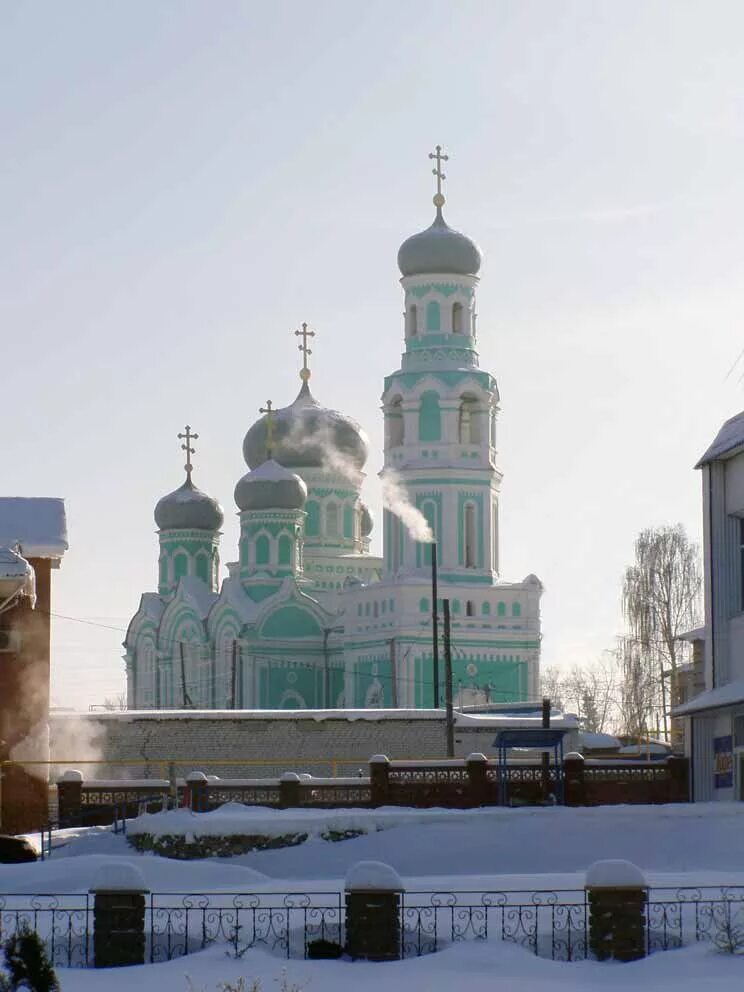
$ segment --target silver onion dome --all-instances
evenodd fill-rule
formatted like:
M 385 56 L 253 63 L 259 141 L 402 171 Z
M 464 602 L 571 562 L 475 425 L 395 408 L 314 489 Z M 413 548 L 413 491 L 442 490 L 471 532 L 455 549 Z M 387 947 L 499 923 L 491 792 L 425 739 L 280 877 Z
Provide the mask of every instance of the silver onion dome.
M 398 253 L 398 266 L 403 276 L 439 273 L 443 274 L 476 275 L 480 269 L 482 258 L 480 249 L 470 238 L 448 226 L 443 217 L 441 207 L 438 205 L 435 220 L 429 228 L 408 238 L 401 246 Z
M 307 495 L 307 487 L 301 478 L 272 459 L 268 459 L 257 468 L 243 476 L 236 485 L 234 494 L 236 503 L 241 511 L 278 509 L 283 510 L 298 510 L 303 508 Z
M 198 489 L 193 483 L 189 472 L 183 485 L 159 500 L 154 511 L 155 522 L 160 530 L 185 529 L 194 529 L 216 531 L 220 529 L 224 520 L 224 514 L 219 502 Z

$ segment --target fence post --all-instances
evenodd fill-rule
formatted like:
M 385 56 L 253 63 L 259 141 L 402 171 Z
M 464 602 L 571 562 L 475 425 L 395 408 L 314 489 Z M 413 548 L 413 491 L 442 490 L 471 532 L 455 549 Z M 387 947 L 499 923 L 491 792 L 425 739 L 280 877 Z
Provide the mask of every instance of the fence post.
M 293 772 L 285 772 L 280 777 L 279 784 L 280 804 L 281 808 L 296 808 L 301 806 L 301 799 L 302 781 L 299 775 Z
M 667 767 L 669 779 L 668 801 L 674 803 L 687 802 L 691 800 L 689 793 L 689 758 L 677 755 L 671 755 L 667 760 Z
M 611 959 L 622 961 L 633 961 L 646 956 L 646 909 L 648 897 L 648 888 L 646 880 L 640 869 L 630 862 L 621 860 L 596 861 L 587 871 L 585 881 L 588 914 L 589 948 L 600 961 Z
M 375 807 L 387 805 L 389 801 L 389 759 L 384 755 L 374 755 L 369 760 L 370 775 L 371 805 Z
M 81 824 L 81 818 L 83 774 L 80 770 L 66 770 L 57 781 L 58 799 L 58 819 L 61 827 L 76 826 Z
M 191 771 L 186 778 L 186 784 L 189 801 L 189 805 L 192 811 L 196 813 L 209 811 L 209 783 L 206 775 L 200 771 Z
M 569 752 L 564 759 L 564 805 L 569 806 L 581 806 L 586 804 L 586 796 L 584 772 L 584 758 L 579 752 Z
M 145 963 L 145 898 L 148 891 L 142 873 L 137 866 L 126 862 L 113 862 L 100 867 L 94 878 L 90 891 L 94 898 L 94 967 L 99 968 L 138 965 Z
M 469 785 L 470 801 L 473 806 L 482 806 L 489 805 L 487 768 L 488 770 L 488 760 L 483 753 L 472 753 L 467 756 L 465 762 Z
M 396 871 L 387 864 L 373 861 L 363 861 L 356 864 L 348 871 L 345 882 L 346 912 L 346 952 L 354 959 L 360 958 L 372 961 L 398 960 L 401 956 L 401 897 L 404 887 Z

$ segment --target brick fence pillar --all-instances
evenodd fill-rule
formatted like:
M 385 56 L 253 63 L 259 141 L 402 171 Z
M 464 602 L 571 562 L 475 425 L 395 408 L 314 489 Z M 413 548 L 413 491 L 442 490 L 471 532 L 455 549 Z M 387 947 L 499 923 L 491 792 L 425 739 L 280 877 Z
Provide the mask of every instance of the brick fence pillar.
M 564 781 L 564 805 L 569 806 L 581 806 L 586 804 L 586 798 L 584 772 L 584 758 L 579 752 L 570 752 L 565 756 L 563 765 Z
M 148 891 L 142 873 L 138 867 L 126 862 L 113 862 L 100 867 L 89 890 L 94 897 L 94 967 L 102 968 L 145 964 L 145 904 Z
M 77 826 L 81 824 L 82 812 L 82 798 L 83 776 L 82 772 L 78 770 L 66 770 L 57 781 L 58 803 L 58 819 L 61 827 Z
M 669 776 L 669 786 L 668 801 L 673 803 L 686 802 L 691 800 L 689 792 L 689 759 L 683 756 L 673 755 L 667 759 L 667 768 Z
M 648 886 L 643 873 L 632 863 L 620 860 L 607 860 L 594 863 L 586 873 L 585 885 L 587 898 L 589 949 L 601 961 L 611 959 L 625 962 L 639 959 L 646 956 L 646 910 L 648 898 Z
M 393 868 L 381 862 L 363 861 L 353 866 L 347 874 L 345 884 L 346 906 L 346 951 L 352 958 L 379 961 L 398 960 L 401 956 L 401 897 L 404 887 L 400 878 Z
M 488 760 L 482 753 L 472 753 L 467 756 L 465 763 L 469 784 L 470 799 L 473 806 L 481 806 L 490 805 L 489 798 L 489 786 L 487 774 Z
M 200 771 L 191 771 L 186 779 L 186 787 L 189 801 L 188 804 L 193 812 L 198 813 L 207 812 L 209 808 L 209 782 L 206 775 Z
M 375 755 L 369 759 L 371 799 L 371 806 L 376 807 L 387 805 L 389 801 L 389 759 L 384 755 Z
M 280 776 L 279 784 L 280 804 L 281 808 L 296 808 L 301 806 L 301 799 L 302 781 L 298 773 L 286 772 Z

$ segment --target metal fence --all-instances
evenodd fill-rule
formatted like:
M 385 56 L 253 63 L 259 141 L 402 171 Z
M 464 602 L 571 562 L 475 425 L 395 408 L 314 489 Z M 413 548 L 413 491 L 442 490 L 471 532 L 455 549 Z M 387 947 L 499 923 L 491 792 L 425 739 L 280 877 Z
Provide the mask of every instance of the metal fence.
M 285 958 L 307 958 L 314 941 L 323 940 L 345 945 L 346 915 L 344 892 L 317 892 L 191 893 L 152 893 L 147 896 L 145 919 L 146 960 L 153 962 L 171 960 L 218 943 L 236 957 L 257 946 Z M 584 889 L 572 890 L 488 890 L 409 891 L 402 894 L 400 908 L 401 950 L 404 958 L 430 954 L 456 942 L 501 940 L 521 945 L 535 955 L 558 961 L 580 961 L 592 957 L 589 945 L 589 908 Z M 744 885 L 712 888 L 653 888 L 646 905 L 646 939 L 649 954 L 704 941 L 723 951 L 744 950 Z M 93 965 L 94 897 L 90 894 L 14 894 L 0 897 L 0 931 L 5 938 L 26 924 L 43 938 L 56 967 L 84 967 Z

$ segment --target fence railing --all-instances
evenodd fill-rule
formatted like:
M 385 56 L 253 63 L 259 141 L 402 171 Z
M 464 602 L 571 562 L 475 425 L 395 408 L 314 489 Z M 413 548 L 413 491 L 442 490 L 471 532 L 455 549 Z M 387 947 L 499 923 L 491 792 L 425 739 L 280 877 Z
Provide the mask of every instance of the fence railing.
M 573 806 L 625 803 L 663 803 L 688 801 L 688 760 L 679 756 L 656 762 L 607 762 L 585 761 L 579 756 L 568 756 L 562 764 L 545 769 L 538 763 L 513 762 L 503 767 L 479 754 L 463 759 L 432 761 L 390 761 L 382 755 L 369 760 L 368 775 L 340 778 L 321 778 L 287 772 L 279 778 L 221 779 L 196 772 L 174 782 L 164 779 L 84 781 L 81 772 L 66 772 L 57 783 L 60 824 L 65 825 L 112 824 L 115 808 L 124 818 L 174 805 L 187 805 L 201 813 L 229 802 L 280 808 L 314 807 L 319 808 L 399 806 L 465 808 L 500 805 L 552 804 L 561 801 Z
M 238 957 L 251 948 L 261 948 L 284 958 L 308 958 L 316 941 L 328 941 L 345 947 L 347 914 L 344 892 L 303 891 L 244 893 L 152 893 L 147 896 L 144 926 L 146 962 L 172 960 L 212 945 L 223 945 L 228 952 Z M 592 958 L 589 936 L 590 909 L 584 889 L 570 890 L 477 890 L 407 891 L 401 894 L 399 916 L 401 956 L 412 957 L 433 953 L 453 943 L 468 941 L 503 941 L 519 944 L 540 957 L 567 962 Z M 744 886 L 650 889 L 645 910 L 647 952 L 652 953 L 705 941 L 723 951 L 744 948 Z M 94 965 L 95 927 L 93 894 L 19 894 L 0 896 L 0 929 L 6 938 L 26 924 L 43 938 L 55 967 L 85 967 Z

